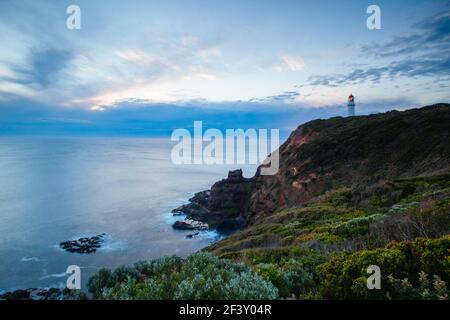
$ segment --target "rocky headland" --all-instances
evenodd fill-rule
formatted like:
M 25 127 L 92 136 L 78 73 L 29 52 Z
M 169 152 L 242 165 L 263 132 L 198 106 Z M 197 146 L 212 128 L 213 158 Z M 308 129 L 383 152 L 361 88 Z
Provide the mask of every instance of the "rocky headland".
M 199 283 L 190 278 L 204 272 L 203 279 L 215 279 L 219 273 L 229 277 L 231 262 L 220 258 L 226 258 L 241 263 L 233 267 L 240 276 L 244 266 L 261 277 L 258 283 L 246 281 L 237 283 L 250 283 L 248 288 L 237 287 L 233 298 L 248 299 L 248 293 L 268 294 L 264 289 L 276 287 L 276 291 L 263 297 L 310 299 L 448 299 L 450 228 L 450 104 L 438 104 L 421 108 L 364 116 L 311 121 L 298 127 L 280 148 L 280 163 L 278 172 L 271 176 L 261 176 L 259 168 L 253 178 L 244 178 L 241 170 L 230 171 L 227 178 L 217 182 L 210 189 L 195 194 L 187 204 L 173 210 L 174 215 L 185 215 L 186 219 L 175 222 L 174 228 L 191 231 L 192 237 L 205 228 L 235 232 L 212 245 L 184 260 L 175 257 L 151 262 L 144 269 L 141 264 L 106 272 L 101 271 L 91 278 L 87 286 L 95 299 L 128 299 L 147 288 L 148 299 L 155 299 L 154 283 L 169 290 L 158 290 L 157 297 L 163 299 L 180 298 L 178 282 Z M 376 265 L 385 270 L 382 290 L 366 290 L 367 267 L 371 265 Z M 89 238 L 68 241 L 64 246 L 74 251 L 96 249 L 99 244 Z M 28 299 L 35 296 L 46 297 L 46 293 L 36 294 L 23 290 L 1 295 L 0 299 Z M 195 297 L 210 298 L 213 293 L 220 299 L 225 295 L 210 286 L 198 285 Z M 134 281 L 129 292 L 125 290 L 131 277 Z M 155 280 L 150 287 L 146 287 L 149 277 Z M 180 296 L 192 300 L 192 295 Z
M 181 298 L 224 299 L 232 286 L 226 282 L 233 262 L 241 263 L 238 272 L 241 276 L 244 266 L 261 277 L 237 283 L 231 299 L 251 299 L 256 292 L 259 298 L 357 300 L 398 299 L 422 299 L 445 300 L 449 298 L 450 195 L 450 104 L 438 104 L 421 108 L 363 116 L 310 121 L 298 127 L 280 148 L 280 160 L 278 172 L 270 176 L 262 176 L 259 168 L 253 178 L 243 178 L 241 170 L 231 171 L 226 179 L 217 182 L 208 190 L 197 193 L 188 204 L 174 210 L 175 215 L 186 215 L 188 223 L 178 222 L 177 226 L 193 230 L 191 224 L 203 223 L 219 231 L 232 230 L 236 231 L 184 260 L 159 260 L 152 262 L 159 267 L 130 267 L 128 275 L 136 281 L 128 292 L 129 280 L 117 280 L 120 274 L 123 278 L 123 268 L 115 269 L 105 281 L 105 273 L 99 273 L 92 278 L 90 292 L 99 299 L 134 297 L 143 288 L 147 288 L 148 298 L 154 299 L 154 283 L 170 290 L 161 290 L 156 294 L 163 299 Z M 367 268 L 374 265 L 383 270 L 381 290 L 367 290 Z M 179 281 L 190 284 L 196 290 L 189 290 L 186 296 L 180 295 Z M 220 278 L 220 286 L 206 286 L 198 278 L 207 281 Z M 151 288 L 145 280 L 151 277 L 153 281 Z M 270 288 L 271 295 L 264 289 Z M 161 271 L 161 265 L 167 266 Z
M 242 170 L 238 170 L 230 171 L 227 178 L 217 182 L 213 185 L 211 189 L 196 193 L 189 201 L 189 203 L 176 208 L 171 212 L 175 215 L 185 214 L 188 220 L 174 222 L 174 228 L 178 228 L 183 225 L 184 229 L 204 229 L 202 225 L 206 224 L 211 228 L 225 233 L 245 226 L 245 216 L 247 201 L 251 191 L 254 187 L 255 180 L 244 178 Z M 196 228 L 196 226 L 201 226 L 200 228 Z
M 196 193 L 188 203 L 173 210 L 174 215 L 183 214 L 189 219 L 206 223 L 213 229 L 220 231 L 236 230 L 259 224 L 263 218 L 269 217 L 280 210 L 305 206 L 323 201 L 329 193 L 342 188 L 364 187 L 388 181 L 424 176 L 435 175 L 448 172 L 450 165 L 450 126 L 450 104 L 437 104 L 431 106 L 403 111 L 391 111 L 386 113 L 346 118 L 339 117 L 323 120 L 314 120 L 299 126 L 280 147 L 280 163 L 278 172 L 274 175 L 264 176 L 260 174 L 260 167 L 252 178 L 244 178 L 241 170 L 230 171 L 227 178 L 217 182 L 210 189 Z

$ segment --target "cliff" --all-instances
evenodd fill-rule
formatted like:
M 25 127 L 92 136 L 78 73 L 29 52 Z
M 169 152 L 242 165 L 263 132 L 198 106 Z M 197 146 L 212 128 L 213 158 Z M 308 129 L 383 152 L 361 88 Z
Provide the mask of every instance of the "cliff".
M 419 109 L 366 116 L 312 121 L 297 128 L 280 148 L 280 168 L 275 176 L 261 176 L 258 171 L 254 177 L 245 179 L 241 170 L 231 171 L 227 178 L 215 183 L 210 190 L 197 193 L 188 204 L 174 210 L 175 215 L 181 212 L 198 222 L 179 223 L 182 227 L 191 229 L 204 222 L 222 231 L 239 230 L 206 248 L 205 252 L 193 254 L 185 260 L 175 257 L 167 257 L 147 263 L 140 262 L 131 267 L 100 271 L 90 279 L 88 286 L 96 299 L 128 299 L 133 296 L 142 299 L 270 299 L 274 298 L 321 299 L 433 299 L 446 300 L 450 295 L 450 258 L 449 254 L 450 240 L 450 105 L 440 104 Z M 377 290 L 368 290 L 368 266 L 379 266 L 382 287 Z
M 241 227 L 245 226 L 246 222 L 245 218 L 245 214 L 252 193 L 255 189 L 255 179 L 247 179 L 243 177 L 241 169 L 233 171 L 230 171 L 227 178 L 217 182 L 208 190 L 197 193 L 189 200 L 189 204 L 180 206 L 172 211 L 175 214 L 182 213 L 186 214 L 189 219 L 200 221 L 208 223 L 210 227 L 225 233 L 229 232 Z
M 317 201 L 327 192 L 341 188 L 372 184 L 382 181 L 433 175 L 448 172 L 450 168 L 450 104 L 439 104 L 400 112 L 394 111 L 381 114 L 344 118 L 340 117 L 323 120 L 314 120 L 298 127 L 280 148 L 280 166 L 277 174 L 272 176 L 260 176 L 258 167 L 256 175 L 249 179 L 242 178 L 242 171 L 230 172 L 229 177 L 214 184 L 210 191 L 206 191 L 196 194 L 189 204 L 176 209 L 176 212 L 183 211 L 191 218 L 209 223 L 213 227 L 230 228 L 253 224 L 260 218 L 282 209 Z
M 248 219 L 251 224 L 256 214 L 270 213 L 284 207 L 291 207 L 310 201 L 326 192 L 337 188 L 371 184 L 379 181 L 438 174 L 450 171 L 450 104 L 439 104 L 401 112 L 395 111 L 381 114 L 344 118 L 334 118 L 326 120 L 314 120 L 298 127 L 280 148 L 280 167 L 277 175 L 256 177 L 259 182 L 250 199 Z

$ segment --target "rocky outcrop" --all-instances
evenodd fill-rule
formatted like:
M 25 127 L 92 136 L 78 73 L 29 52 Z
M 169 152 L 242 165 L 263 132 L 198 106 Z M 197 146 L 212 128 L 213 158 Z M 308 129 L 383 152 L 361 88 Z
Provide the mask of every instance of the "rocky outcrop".
M 207 223 L 200 222 L 195 220 L 187 219 L 188 220 L 183 220 L 177 221 L 173 224 L 173 228 L 175 229 L 186 230 L 205 230 L 209 229 L 209 227 Z
M 189 218 L 195 218 L 199 217 L 206 216 L 209 211 L 208 206 L 210 195 L 210 190 L 200 192 L 196 193 L 193 197 L 189 199 L 189 203 L 172 210 L 173 216 L 181 215 L 185 215 Z
M 196 194 L 189 200 L 189 204 L 178 207 L 172 211 L 175 215 L 182 213 L 186 215 L 188 219 L 199 221 L 206 223 L 213 229 L 216 229 L 221 232 L 227 232 L 245 225 L 245 218 L 244 214 L 246 210 L 246 206 L 255 182 L 254 179 L 247 179 L 243 177 L 242 169 L 230 171 L 227 178 L 215 183 L 210 190 L 200 192 Z
M 0 300 L 62 300 L 63 294 L 61 290 L 57 288 L 32 288 L 30 289 L 21 289 L 4 293 L 0 295 Z
M 101 246 L 104 241 L 105 233 L 103 233 L 98 235 L 90 237 L 83 237 L 76 240 L 72 240 L 66 241 L 60 243 L 60 247 L 68 252 L 84 254 L 94 253 L 97 249 L 101 247 Z
M 270 176 L 261 176 L 259 167 L 253 178 L 247 179 L 242 176 L 242 170 L 230 171 L 228 178 L 215 183 L 210 190 L 197 193 L 188 204 L 174 210 L 174 212 L 183 212 L 190 218 L 205 222 L 218 229 L 228 229 L 256 223 L 259 217 L 266 216 L 283 208 L 296 207 L 301 206 L 334 189 L 374 183 L 391 179 L 398 179 L 424 175 L 437 174 L 450 170 L 450 104 L 438 104 L 418 109 L 413 109 L 401 112 L 393 111 L 381 114 L 344 118 L 340 117 L 323 120 L 315 120 L 299 126 L 279 149 L 280 163 L 277 174 Z

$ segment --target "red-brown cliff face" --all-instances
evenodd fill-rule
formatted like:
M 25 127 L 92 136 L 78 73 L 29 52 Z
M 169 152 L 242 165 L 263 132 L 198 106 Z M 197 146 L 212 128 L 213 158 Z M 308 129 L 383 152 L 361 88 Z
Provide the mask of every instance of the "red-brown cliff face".
M 280 167 L 277 174 L 273 176 L 256 176 L 256 187 L 251 196 L 248 208 L 248 219 L 251 224 L 256 216 L 267 214 L 285 207 L 297 206 L 312 200 L 330 190 L 341 187 L 372 183 L 377 181 L 440 173 L 450 170 L 450 104 L 439 104 L 418 109 L 414 109 L 401 112 L 393 111 L 387 113 L 364 116 L 311 121 L 298 127 L 280 148 Z
M 195 217 L 207 222 L 210 216 L 215 224 L 222 218 L 224 223 L 235 221 L 243 221 L 247 224 L 253 224 L 261 217 L 286 207 L 299 206 L 316 198 L 333 189 L 361 184 L 370 184 L 378 181 L 447 172 L 450 170 L 450 104 L 439 104 L 418 109 L 414 109 L 401 112 L 393 111 L 387 113 L 364 116 L 311 121 L 298 127 L 280 148 L 280 165 L 277 174 L 270 176 L 261 176 L 258 170 L 254 178 L 225 179 L 215 184 L 208 195 L 208 199 L 203 199 L 203 211 Z M 188 205 L 181 209 L 188 211 L 193 208 Z M 197 200 L 190 206 L 198 207 Z

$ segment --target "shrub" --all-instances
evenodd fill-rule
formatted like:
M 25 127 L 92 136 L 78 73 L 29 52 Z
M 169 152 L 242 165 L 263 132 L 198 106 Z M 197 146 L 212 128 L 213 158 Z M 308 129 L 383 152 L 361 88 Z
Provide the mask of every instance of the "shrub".
M 318 251 L 310 249 L 301 249 L 299 248 L 295 255 L 288 256 L 278 261 L 278 263 L 260 263 L 255 266 L 255 270 L 264 278 L 271 281 L 278 289 L 281 297 L 286 298 L 294 296 L 295 297 L 303 296 L 311 291 L 315 290 L 316 284 L 315 280 L 317 276 L 315 272 L 317 266 L 326 260 L 326 256 Z
M 304 294 L 312 290 L 315 286 L 315 275 L 313 271 L 309 268 L 300 260 L 291 259 L 283 265 L 283 276 L 289 290 L 290 294 L 297 296 Z
M 90 278 L 87 285 L 88 289 L 93 295 L 94 299 L 101 297 L 102 291 L 103 288 L 112 287 L 115 283 L 116 281 L 112 273 L 109 269 L 103 268 L 102 267 L 95 275 Z
M 318 267 L 319 284 L 322 297 L 334 299 L 383 299 L 387 297 L 408 298 L 398 288 L 388 281 L 386 277 L 391 274 L 395 278 L 403 279 L 407 278 L 413 286 L 419 286 L 420 282 L 418 276 L 420 271 L 438 276 L 445 282 L 449 282 L 450 258 L 449 260 L 450 235 L 437 239 L 424 239 L 420 238 L 410 242 L 393 242 L 384 248 L 372 250 L 362 250 L 351 254 L 345 253 L 334 257 Z M 379 265 L 382 275 L 382 290 L 368 290 L 366 286 L 367 275 L 366 270 L 369 265 Z
M 140 262 L 131 267 L 121 267 L 112 272 L 103 268 L 89 280 L 88 288 L 96 299 L 117 299 L 121 300 L 134 299 L 253 299 L 278 299 L 278 290 L 273 284 L 255 273 L 243 264 L 239 264 L 204 253 L 195 253 L 184 260 L 177 257 L 168 257 L 148 262 Z
M 418 237 L 431 238 L 437 238 L 450 232 L 450 208 L 433 207 L 425 210 L 417 208 L 405 213 L 395 213 L 377 221 L 374 224 L 370 225 L 370 234 L 380 243 L 386 243 L 393 240 L 399 241 L 412 240 Z
M 240 273 L 239 277 L 233 277 L 225 286 L 225 290 L 227 299 L 256 299 L 260 300 L 265 299 L 274 299 L 278 298 L 278 290 L 274 287 L 272 283 L 264 280 L 259 276 L 254 273 L 248 272 Z
M 385 217 L 385 215 L 375 214 L 373 215 L 353 218 L 334 227 L 331 232 L 336 235 L 346 238 L 352 238 L 359 235 L 363 235 L 368 233 L 370 224 Z
M 388 298 L 416 299 L 435 300 L 447 300 L 449 296 L 449 292 L 447 288 L 446 283 L 438 276 L 434 274 L 433 281 L 430 281 L 428 274 L 422 271 L 419 274 L 419 285 L 415 287 L 411 283 L 407 278 L 401 280 L 395 278 L 391 275 L 388 276 L 388 280 L 394 290 L 391 290 L 398 295 L 393 297 L 389 292 Z
M 263 264 L 258 264 L 256 267 L 256 272 L 264 278 L 268 280 L 276 286 L 279 291 L 281 297 L 288 297 L 289 293 L 289 289 L 288 284 L 281 269 L 280 269 L 278 265 L 265 263 Z
M 331 233 L 327 232 L 324 232 L 316 234 L 315 238 L 320 241 L 326 244 L 336 244 L 342 241 L 343 240 L 341 237 Z

